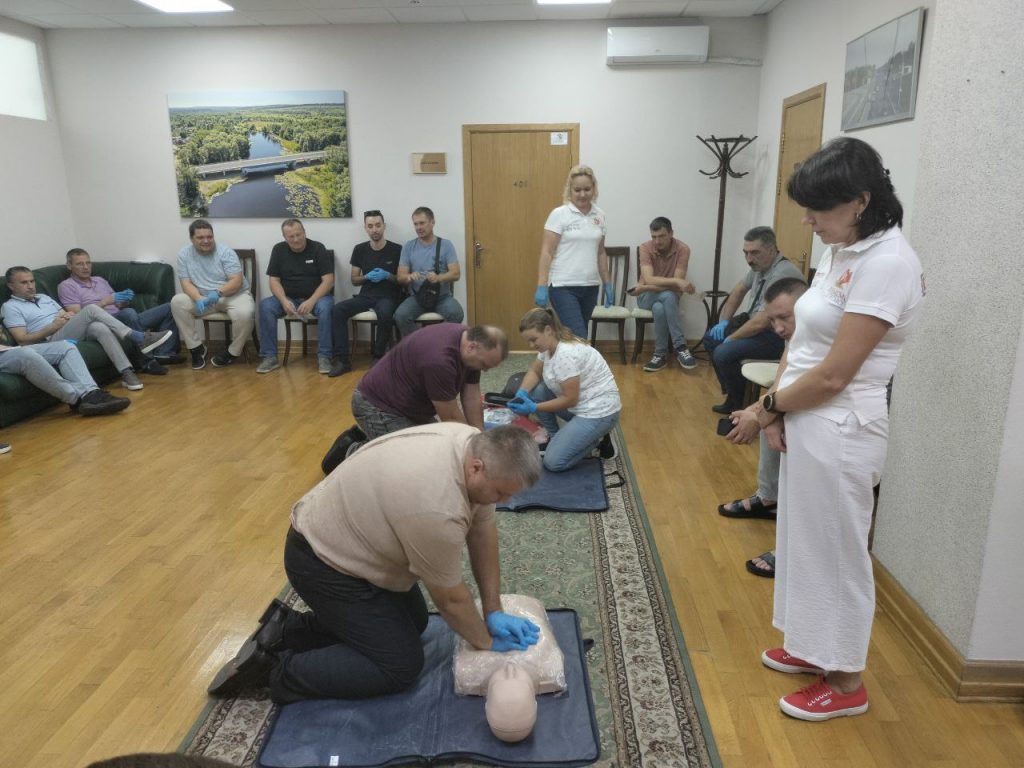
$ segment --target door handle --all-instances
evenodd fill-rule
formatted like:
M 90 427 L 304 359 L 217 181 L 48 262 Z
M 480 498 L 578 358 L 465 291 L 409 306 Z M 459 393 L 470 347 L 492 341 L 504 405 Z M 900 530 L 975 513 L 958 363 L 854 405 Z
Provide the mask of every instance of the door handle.
M 474 242 L 474 267 L 481 267 L 481 254 L 483 250 L 483 247 L 480 242 Z

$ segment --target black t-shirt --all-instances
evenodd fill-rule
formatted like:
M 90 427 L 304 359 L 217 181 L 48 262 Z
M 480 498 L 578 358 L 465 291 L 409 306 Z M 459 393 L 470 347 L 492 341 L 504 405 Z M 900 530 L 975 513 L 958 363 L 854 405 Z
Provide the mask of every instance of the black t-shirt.
M 385 241 L 384 247 L 379 251 L 373 251 L 369 241 L 365 241 L 354 247 L 350 261 L 351 266 L 359 268 L 364 276 L 374 269 L 380 267 L 392 274 L 397 274 L 398 267 L 401 254 L 401 245 L 390 241 Z M 389 280 L 376 283 L 368 281 L 363 283 L 359 295 L 372 298 L 391 298 L 397 301 L 402 297 L 403 289 L 395 282 Z
M 302 252 L 293 252 L 286 242 L 280 242 L 273 247 L 268 267 L 266 272 L 267 276 L 280 278 L 285 294 L 292 299 L 308 299 L 319 287 L 323 275 L 334 274 L 333 254 L 329 254 L 322 243 L 307 239 L 306 246 Z

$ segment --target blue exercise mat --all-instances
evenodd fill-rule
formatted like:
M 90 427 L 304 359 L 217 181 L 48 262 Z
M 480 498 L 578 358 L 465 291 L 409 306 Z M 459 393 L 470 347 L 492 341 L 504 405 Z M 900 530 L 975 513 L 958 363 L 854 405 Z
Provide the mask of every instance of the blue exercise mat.
M 598 512 L 607 510 L 609 506 L 602 461 L 597 458 L 586 458 L 570 470 L 555 473 L 544 469 L 538 483 L 516 495 L 503 504 L 498 504 L 497 509 L 512 511 L 524 511 L 532 509 L 544 509 L 566 512 Z
M 582 766 L 595 762 L 601 750 L 577 615 L 570 609 L 548 611 L 548 616 L 564 657 L 567 692 L 538 696 L 537 723 L 531 736 L 516 744 L 507 744 L 494 737 L 486 722 L 483 697 L 455 695 L 452 666 L 455 636 L 440 617 L 432 614 L 424 636 L 425 667 L 415 687 L 403 693 L 363 700 L 327 700 L 299 702 L 281 707 L 263 746 L 257 764 L 263 768 L 315 768 L 332 766 L 359 768 L 424 763 L 439 759 L 469 759 L 493 765 L 542 767 Z

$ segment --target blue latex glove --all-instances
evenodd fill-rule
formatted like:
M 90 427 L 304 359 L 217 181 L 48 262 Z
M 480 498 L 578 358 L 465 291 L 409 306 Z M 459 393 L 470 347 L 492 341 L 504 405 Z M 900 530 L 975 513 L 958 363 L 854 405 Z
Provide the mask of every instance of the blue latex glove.
M 528 645 L 532 645 L 536 643 L 539 637 L 540 630 L 538 626 L 528 619 L 511 615 L 500 611 L 494 611 L 486 616 L 486 625 L 492 637 L 507 640 L 511 640 L 517 643 Z
M 541 285 L 536 288 L 534 299 L 535 305 L 539 307 L 546 307 L 548 303 L 548 287 L 545 285 Z
M 214 305 L 221 299 L 221 295 L 217 291 L 213 290 L 208 293 L 205 297 L 209 305 Z
M 520 388 L 515 392 L 515 398 L 522 399 L 529 399 L 530 395 L 528 391 L 524 389 Z
M 524 651 L 528 648 L 528 644 L 518 642 L 512 639 L 493 637 L 490 650 L 497 652 Z
M 528 416 L 537 411 L 537 405 L 526 393 L 521 394 L 517 393 L 517 397 L 508 403 L 506 406 L 516 414 L 522 416 Z
M 614 302 L 614 289 L 612 283 L 605 283 L 603 287 L 605 296 L 604 307 L 607 308 L 611 306 Z
M 722 342 L 725 337 L 725 329 L 728 323 L 728 320 L 722 320 L 710 329 L 707 334 L 711 339 Z
M 77 347 L 78 341 L 74 339 L 66 339 L 65 341 L 70 344 Z
M 208 306 L 208 299 L 205 297 L 195 301 L 195 308 L 196 314 L 202 315 L 207 310 Z
M 387 280 L 389 275 L 388 271 L 378 267 L 371 271 L 367 277 L 374 283 L 378 283 Z
M 131 301 L 134 296 L 134 291 L 130 289 L 124 289 L 126 290 L 114 292 L 113 297 L 116 303 L 126 303 Z

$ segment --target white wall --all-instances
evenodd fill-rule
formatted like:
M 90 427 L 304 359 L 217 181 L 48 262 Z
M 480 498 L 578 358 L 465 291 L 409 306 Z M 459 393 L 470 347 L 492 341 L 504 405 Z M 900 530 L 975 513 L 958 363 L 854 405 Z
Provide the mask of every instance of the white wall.
M 782 99 L 819 83 L 827 83 L 823 140 L 839 135 L 846 42 L 918 6 L 927 7 L 916 119 L 850 132 L 873 145 L 883 157 L 905 209 L 904 230 L 923 261 L 929 292 L 920 321 L 897 370 L 888 456 L 879 507 L 874 553 L 966 659 L 1024 660 L 1024 560 L 1020 557 L 1024 526 L 1019 506 L 1024 487 L 1021 465 L 1024 389 L 1024 356 L 1019 281 L 1006 278 L 1019 272 L 1020 195 L 1016 185 L 1024 171 L 1022 155 L 1008 148 L 1018 146 L 1015 110 L 1024 97 L 1019 40 L 1024 33 L 1024 7 L 1016 0 L 991 0 L 980 14 L 978 5 L 955 0 L 861 0 L 786 0 L 769 15 L 760 97 L 756 208 L 761 218 L 772 219 Z
M 760 72 L 757 67 L 723 65 L 610 69 L 605 65 L 605 22 L 536 23 L 180 30 L 52 31 L 47 33 L 63 135 L 75 228 L 80 244 L 98 258 L 172 257 L 186 239 L 186 223 L 178 217 L 166 103 L 167 92 L 197 89 L 342 88 L 348 92 L 354 212 L 380 207 L 389 219 L 389 238 L 400 242 L 413 236 L 407 217 L 416 205 L 430 205 L 437 215 L 437 232 L 461 246 L 464 239 L 461 125 L 473 123 L 580 122 L 582 161 L 594 166 L 601 184 L 600 204 L 609 215 L 608 245 L 635 244 L 648 237 L 647 224 L 656 215 L 668 215 L 694 252 L 690 270 L 700 289 L 710 288 L 719 186 L 697 172 L 714 167 L 712 155 L 694 136 L 754 134 Z M 759 58 L 764 19 L 711 20 L 714 55 Z M 257 248 L 264 266 L 272 244 L 280 239 L 279 220 L 214 220 L 218 240 L 229 245 Z M 351 290 L 345 265 L 352 246 L 364 237 L 359 220 L 312 220 L 306 224 L 310 236 L 337 250 L 344 294 Z M 742 234 L 751 224 L 753 179 L 730 180 L 724 252 L 738 254 Z M 418 151 L 448 152 L 448 175 L 412 176 L 409 155 Z M 686 309 L 686 333 L 695 337 L 704 330 L 704 311 L 692 297 Z M 737 257 L 722 271 L 725 285 L 737 281 L 745 265 Z M 755 155 L 748 149 L 738 162 L 739 170 L 750 170 Z M 465 280 L 455 292 L 465 298 Z
M 1024 380 L 1024 346 L 1019 253 L 1021 206 L 1019 180 L 1024 174 L 1024 158 L 1018 150 L 1018 114 L 1024 95 L 1020 40 L 1024 38 L 1024 6 L 1017 0 L 987 0 L 983 14 L 976 5 L 956 0 L 937 0 L 931 85 L 924 95 L 918 203 L 913 213 L 917 233 L 913 241 L 924 260 L 928 291 L 916 331 L 901 360 L 894 389 L 891 440 L 879 508 L 874 552 L 968 660 L 1024 660 L 1024 559 L 1024 518 L 1021 514 Z
M 57 113 L 52 96 L 44 36 L 39 29 L 0 16 L 0 32 L 34 41 L 39 51 L 44 91 L 47 103 L 48 119 L 44 121 L 0 115 L 0 230 L 5 233 L 4 262 L 0 267 L 0 272 L 16 264 L 35 266 L 61 262 L 74 237 Z
M 929 12 L 935 0 L 863 0 L 853 3 L 836 0 L 786 0 L 769 14 L 761 81 L 758 121 L 756 210 L 770 224 L 774 218 L 776 180 L 783 100 L 817 84 L 827 83 L 822 131 L 823 142 L 840 134 L 846 43 L 916 7 L 926 7 L 925 27 L 918 95 L 928 87 L 931 52 L 931 19 Z M 922 120 L 914 119 L 855 131 L 851 135 L 871 143 L 880 153 L 891 174 L 897 192 L 907 212 L 913 211 Z M 815 265 L 824 247 L 816 237 L 812 247 L 812 259 Z M 905 234 L 914 242 L 908 215 L 905 221 Z

